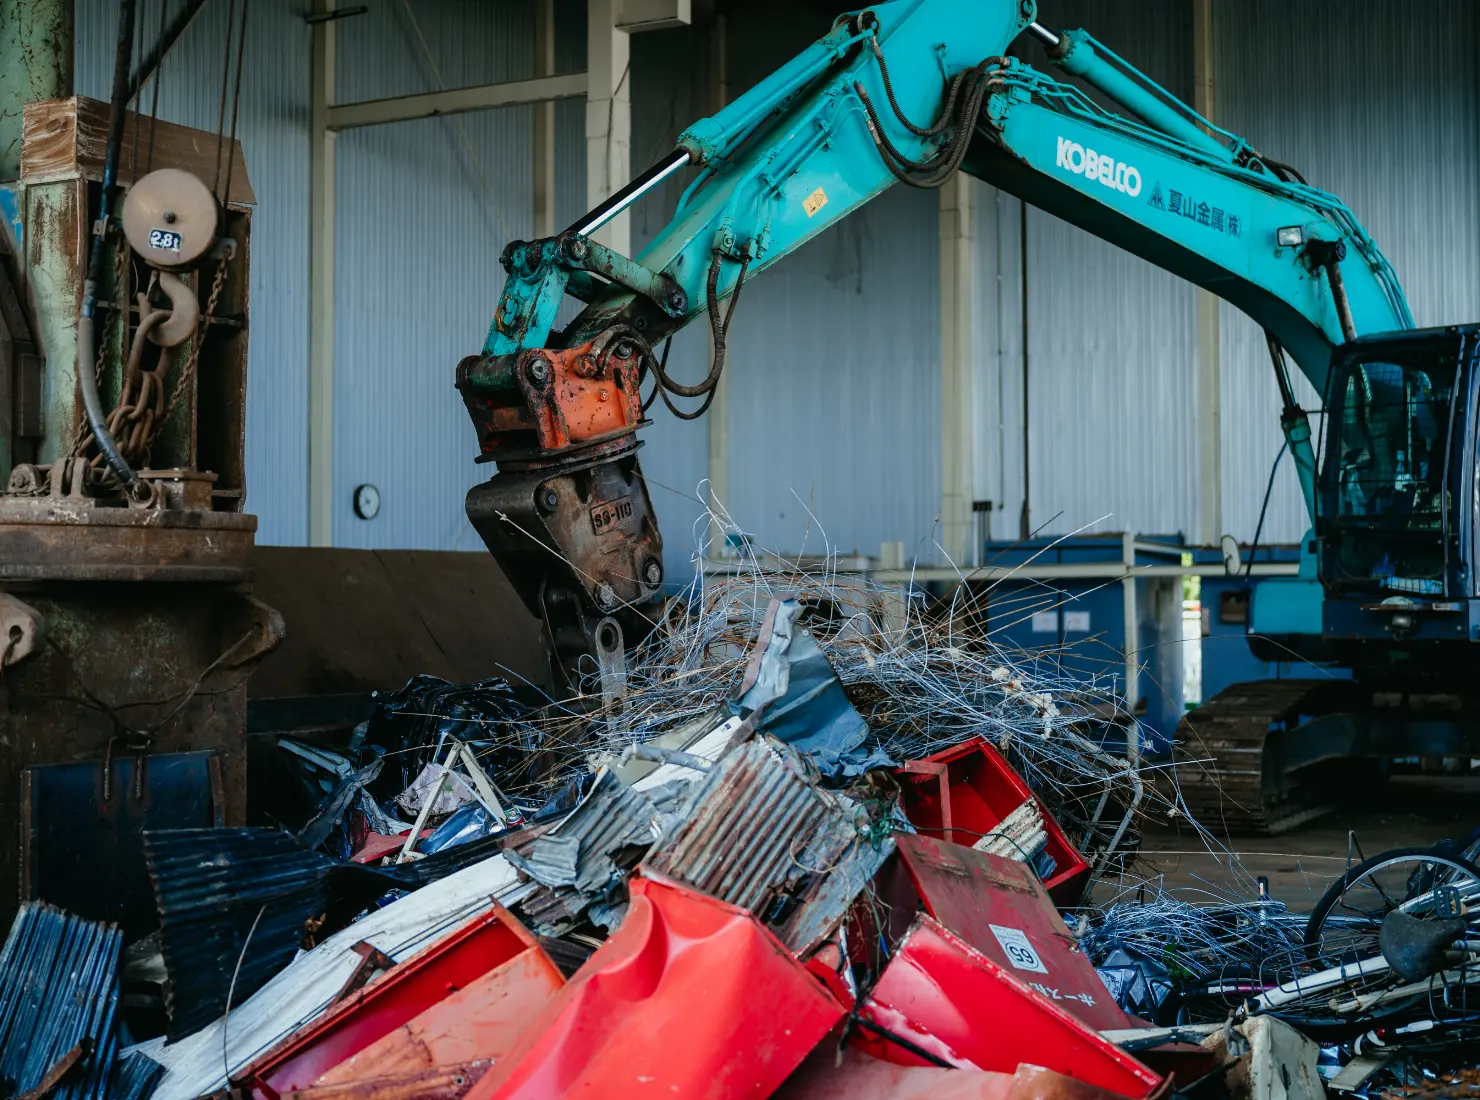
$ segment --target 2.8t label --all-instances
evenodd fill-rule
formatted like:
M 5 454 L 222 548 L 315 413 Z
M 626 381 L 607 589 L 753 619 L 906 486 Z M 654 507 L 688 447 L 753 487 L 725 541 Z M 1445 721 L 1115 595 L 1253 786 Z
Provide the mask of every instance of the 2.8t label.
M 182 245 L 182 235 L 178 232 L 162 229 L 152 229 L 149 234 L 148 243 L 150 248 L 180 253 Z

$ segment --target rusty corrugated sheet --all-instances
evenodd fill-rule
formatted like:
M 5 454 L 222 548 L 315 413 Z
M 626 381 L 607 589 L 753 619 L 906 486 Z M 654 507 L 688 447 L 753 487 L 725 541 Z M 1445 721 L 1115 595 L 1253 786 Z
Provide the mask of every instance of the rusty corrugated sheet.
M 728 755 L 703 781 L 686 819 L 656 847 L 643 866 L 647 872 L 684 883 L 758 915 L 791 951 L 804 956 L 832 932 L 852 901 L 893 848 L 887 840 L 877 846 L 859 835 L 843 800 L 809 783 L 795 754 L 775 741 L 758 739 Z

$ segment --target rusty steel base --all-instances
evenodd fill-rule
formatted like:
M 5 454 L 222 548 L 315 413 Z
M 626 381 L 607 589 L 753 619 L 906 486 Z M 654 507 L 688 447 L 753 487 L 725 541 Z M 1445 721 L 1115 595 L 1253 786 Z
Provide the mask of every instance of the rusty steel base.
M 250 561 L 256 527 L 255 515 L 199 509 L 140 509 L 104 506 L 84 496 L 0 496 L 0 582 L 34 580 L 246 583 L 251 578 Z
M 252 596 L 250 585 L 255 516 L 193 508 L 135 509 L 106 507 L 81 498 L 0 496 L 0 644 L 0 925 L 7 925 L 17 904 L 34 888 L 37 853 L 28 824 L 24 770 L 37 765 L 105 761 L 123 756 L 208 750 L 216 753 L 222 782 L 219 797 L 227 824 L 244 824 L 246 799 L 246 680 L 255 664 L 278 644 L 283 632 L 281 616 Z M 102 766 L 91 806 L 78 806 L 78 814 L 112 817 L 116 799 L 141 797 L 142 790 L 111 791 Z

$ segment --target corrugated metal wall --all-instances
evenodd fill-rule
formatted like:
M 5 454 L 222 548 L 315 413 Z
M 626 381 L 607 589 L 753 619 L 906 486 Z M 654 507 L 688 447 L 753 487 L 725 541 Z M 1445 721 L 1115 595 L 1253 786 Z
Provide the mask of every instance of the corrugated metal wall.
M 1189 284 L 1057 218 L 1030 207 L 1027 212 L 1029 529 L 1056 534 L 1081 529 L 1171 532 L 1194 529 L 1197 502 L 1194 292 Z M 1019 534 L 1022 497 L 1022 299 L 1021 202 L 983 187 L 977 220 L 979 247 L 977 335 L 981 348 L 975 381 L 977 498 L 994 501 L 992 535 L 1012 538 Z M 1039 19 L 1049 26 L 1085 27 L 1178 96 L 1191 98 L 1191 7 L 1182 0 L 1152 0 L 1132 6 L 1110 0 L 1042 0 Z M 1042 64 L 1036 47 L 1028 47 L 1027 60 Z
M 1480 25 L 1472 0 L 1434 0 L 1419 7 L 1379 0 L 1242 0 L 1234 5 L 1225 1 L 1216 6 L 1216 119 L 1270 155 L 1299 169 L 1311 184 L 1336 193 L 1358 215 L 1396 268 L 1419 326 L 1471 321 L 1480 313 L 1480 80 L 1475 63 Z M 1252 538 L 1271 463 L 1279 450 L 1278 400 L 1261 334 L 1249 319 L 1225 305 L 1222 315 L 1224 522 L 1239 538 Z M 1308 526 L 1292 467 L 1285 459 L 1270 503 L 1264 538 L 1296 541 Z M 1303 385 L 1301 403 L 1318 409 L 1322 399 Z
M 451 381 L 457 358 L 479 348 L 503 279 L 496 258 L 507 238 L 530 232 L 529 110 L 511 109 L 344 133 L 339 139 L 335 538 L 342 546 L 477 547 L 461 510 L 464 489 L 489 471 L 472 464 L 473 439 Z M 732 334 L 728 510 L 765 544 L 788 551 L 875 551 L 880 541 L 901 539 L 927 559 L 940 494 L 936 196 L 896 189 L 747 288 Z M 1433 0 L 1422 23 L 1386 0 L 1217 0 L 1217 120 L 1346 198 L 1399 268 L 1420 323 L 1467 319 L 1480 295 L 1480 118 L 1476 12 L 1468 0 Z M 1186 284 L 1032 209 L 1027 213 L 1031 525 L 1062 532 L 1105 517 L 1100 527 L 1192 532 L 1197 519 L 1194 293 Z M 240 130 L 257 195 L 247 476 L 264 543 L 306 540 L 307 256 L 309 34 L 297 3 L 263 0 L 253 4 Z M 976 497 L 994 501 L 993 535 L 1017 534 L 1023 470 L 1020 203 L 984 185 L 974 188 L 977 241 Z M 1227 307 L 1222 314 L 1224 527 L 1251 538 L 1270 463 L 1280 444 L 1274 387 L 1254 325 Z M 533 27 L 525 0 L 409 0 L 431 54 L 447 85 L 527 75 Z M 633 43 L 634 171 L 667 150 L 680 129 L 709 110 L 706 48 L 698 29 L 640 35 Z M 1181 96 L 1191 95 L 1191 14 L 1186 0 L 1041 0 L 1046 23 L 1085 26 Z M 386 0 L 340 25 L 340 96 L 347 100 L 430 89 L 438 83 L 402 0 Z M 658 409 L 643 457 L 669 544 L 670 577 L 684 573 L 703 509 L 694 495 L 708 468 L 708 422 L 680 423 Z M 735 95 L 826 28 L 823 14 L 767 0 L 730 14 L 730 92 Z M 211 3 L 168 61 L 160 110 L 167 118 L 214 130 L 226 5 Z M 106 95 L 115 4 L 78 0 L 78 89 Z M 583 104 L 557 106 L 560 224 L 585 208 Z M 1282 472 L 1264 538 L 1293 540 L 1304 527 L 1292 474 Z M 584 64 L 584 2 L 560 0 L 561 68 Z M 708 341 L 696 329 L 675 342 L 674 365 L 687 378 L 704 370 Z M 372 523 L 353 518 L 349 491 L 364 480 L 382 488 L 383 513 Z M 635 212 L 634 243 L 647 241 L 672 210 L 673 192 Z M 157 17 L 157 0 L 143 0 L 145 20 Z
M 789 553 L 858 552 L 877 555 L 881 541 L 905 540 L 907 555 L 934 562 L 934 528 L 940 501 L 939 251 L 936 195 L 898 186 L 769 270 L 746 290 L 732 335 L 730 402 L 729 512 L 761 544 Z M 747 10 L 748 19 L 731 19 L 731 89 L 739 93 L 828 29 L 825 16 L 804 23 L 796 5 L 771 2 Z
M 242 84 L 238 130 L 258 204 L 253 217 L 250 348 L 246 453 L 248 509 L 259 516 L 259 542 L 297 545 L 307 541 L 307 334 L 309 150 L 308 107 L 310 33 L 302 17 L 302 5 L 270 0 L 250 5 L 247 41 L 249 71 Z M 214 132 L 217 127 L 228 4 L 208 3 L 171 52 L 161 71 L 159 117 Z M 115 0 L 76 0 L 76 91 L 102 100 L 109 98 L 118 5 Z M 139 17 L 151 40 L 158 25 L 161 0 L 139 0 Z M 171 0 L 169 11 L 179 10 L 178 0 Z
M 337 138 L 335 363 L 334 541 L 340 546 L 476 548 L 482 544 L 463 516 L 466 489 L 493 471 L 474 464 L 476 440 L 454 384 L 455 364 L 481 348 L 504 281 L 497 257 L 507 241 L 532 234 L 532 110 L 520 107 L 346 130 Z M 532 76 L 533 26 L 530 6 L 504 2 L 481 5 L 478 18 L 470 19 L 466 0 L 419 0 L 412 6 L 391 2 L 372 5 L 369 15 L 343 20 L 339 29 L 337 99 L 351 102 Z M 380 489 L 382 510 L 372 521 L 358 519 L 352 509 L 353 488 L 368 481 Z
M 923 560 L 933 560 L 932 533 L 939 502 L 939 410 L 938 257 L 935 195 L 897 188 L 746 285 L 730 336 L 728 368 L 729 491 L 721 502 L 733 520 L 761 545 L 787 553 L 859 552 L 877 554 L 880 541 L 906 539 Z M 633 42 L 634 171 L 660 158 L 690 121 L 710 112 L 707 42 L 702 28 L 639 35 Z M 701 481 L 707 476 L 710 421 L 680 422 L 657 405 L 643 460 L 664 529 L 670 578 L 680 574 L 704 529 Z M 728 90 L 733 98 L 828 29 L 826 15 L 767 0 L 729 17 Z M 708 339 L 698 324 L 674 341 L 673 363 L 680 378 L 701 378 L 708 366 Z M 634 245 L 645 243 L 671 215 L 681 184 L 634 213 Z

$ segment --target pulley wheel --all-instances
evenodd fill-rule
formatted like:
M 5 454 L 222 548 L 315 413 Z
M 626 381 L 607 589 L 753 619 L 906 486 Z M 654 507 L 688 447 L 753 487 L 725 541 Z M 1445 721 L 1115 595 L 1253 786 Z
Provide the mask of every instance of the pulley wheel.
M 195 175 L 179 169 L 161 169 L 147 174 L 129 189 L 122 208 L 123 229 L 130 246 L 150 265 L 164 269 L 188 268 L 208 253 L 215 244 L 218 226 L 218 204 L 208 187 Z

